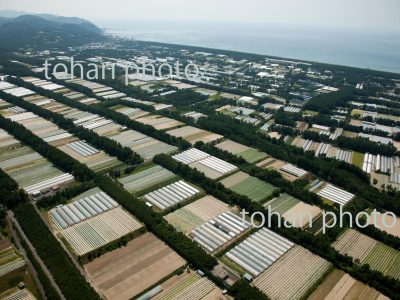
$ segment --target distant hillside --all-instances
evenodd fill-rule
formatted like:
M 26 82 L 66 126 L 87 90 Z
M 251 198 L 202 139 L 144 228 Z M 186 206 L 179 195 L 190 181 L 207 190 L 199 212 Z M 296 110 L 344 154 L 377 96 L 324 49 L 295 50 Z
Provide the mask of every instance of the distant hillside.
M 63 47 L 74 46 L 97 41 L 105 40 L 106 38 L 100 29 L 92 23 L 83 19 L 70 17 L 65 17 L 44 14 L 40 15 L 22 15 L 15 18 L 8 18 L 0 17 L 0 49 L 5 50 L 11 50 L 22 47 L 26 48 L 30 47 L 34 47 L 42 49 L 52 47 Z

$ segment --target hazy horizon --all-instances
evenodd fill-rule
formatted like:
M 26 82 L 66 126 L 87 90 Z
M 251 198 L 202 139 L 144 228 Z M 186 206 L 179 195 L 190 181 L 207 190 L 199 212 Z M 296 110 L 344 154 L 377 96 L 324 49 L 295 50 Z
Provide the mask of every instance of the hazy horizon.
M 159 0 L 151 0 L 139 3 L 126 0 L 80 2 L 76 0 L 65 2 L 57 2 L 49 0 L 41 0 L 33 2 L 25 0 L 14 2 L 2 0 L 0 4 L 0 10 L 17 10 L 29 13 L 47 13 L 85 18 L 112 33 L 136 39 L 246 52 L 297 59 L 375 69 L 400 73 L 400 1 L 394 0 L 377 1 L 373 0 L 339 0 L 334 2 L 325 0 L 287 0 L 283 1 L 273 0 L 248 0 L 245 4 L 226 0 L 191 2 L 180 0 L 163 1 Z

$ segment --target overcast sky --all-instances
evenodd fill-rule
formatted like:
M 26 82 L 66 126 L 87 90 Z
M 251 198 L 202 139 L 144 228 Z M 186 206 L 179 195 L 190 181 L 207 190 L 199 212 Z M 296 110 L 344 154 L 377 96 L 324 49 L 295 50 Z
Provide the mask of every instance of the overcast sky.
M 103 20 L 129 20 L 176 21 L 180 22 L 195 21 L 216 22 L 214 21 L 247 23 L 252 22 L 297 25 L 339 27 L 382 30 L 387 31 L 398 31 L 400 27 L 400 0 L 244 0 L 240 1 L 230 0 L 143 0 L 139 1 L 129 0 L 64 0 L 0 0 L 0 10 L 8 9 L 39 13 L 49 13 L 70 16 L 82 17 L 95 22 Z

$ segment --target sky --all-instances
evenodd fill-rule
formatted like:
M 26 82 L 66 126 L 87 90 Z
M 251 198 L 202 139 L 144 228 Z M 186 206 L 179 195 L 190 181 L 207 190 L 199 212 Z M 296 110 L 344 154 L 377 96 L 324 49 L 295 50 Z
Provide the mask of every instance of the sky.
M 98 24 L 104 21 L 160 21 L 183 22 L 225 22 L 278 24 L 322 27 L 332 27 L 389 32 L 398 32 L 400 28 L 400 0 L 244 0 L 240 1 L 230 0 L 147 0 L 143 1 L 127 0 L 114 0 L 110 1 L 102 0 L 17 0 L 0 0 L 0 10 L 19 10 L 36 13 L 49 13 L 67 16 L 75 16 L 85 18 Z

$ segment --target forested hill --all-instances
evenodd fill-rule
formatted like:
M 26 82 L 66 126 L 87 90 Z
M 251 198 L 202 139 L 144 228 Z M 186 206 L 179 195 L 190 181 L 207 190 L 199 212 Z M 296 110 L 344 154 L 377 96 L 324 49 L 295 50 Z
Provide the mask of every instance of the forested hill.
M 5 51 L 15 50 L 22 47 L 25 48 L 33 47 L 43 49 L 54 47 L 69 47 L 99 41 L 105 40 L 106 38 L 98 27 L 88 21 L 77 18 L 62 17 L 50 15 L 23 15 L 13 18 L 8 18 L 0 17 L 0 50 Z

